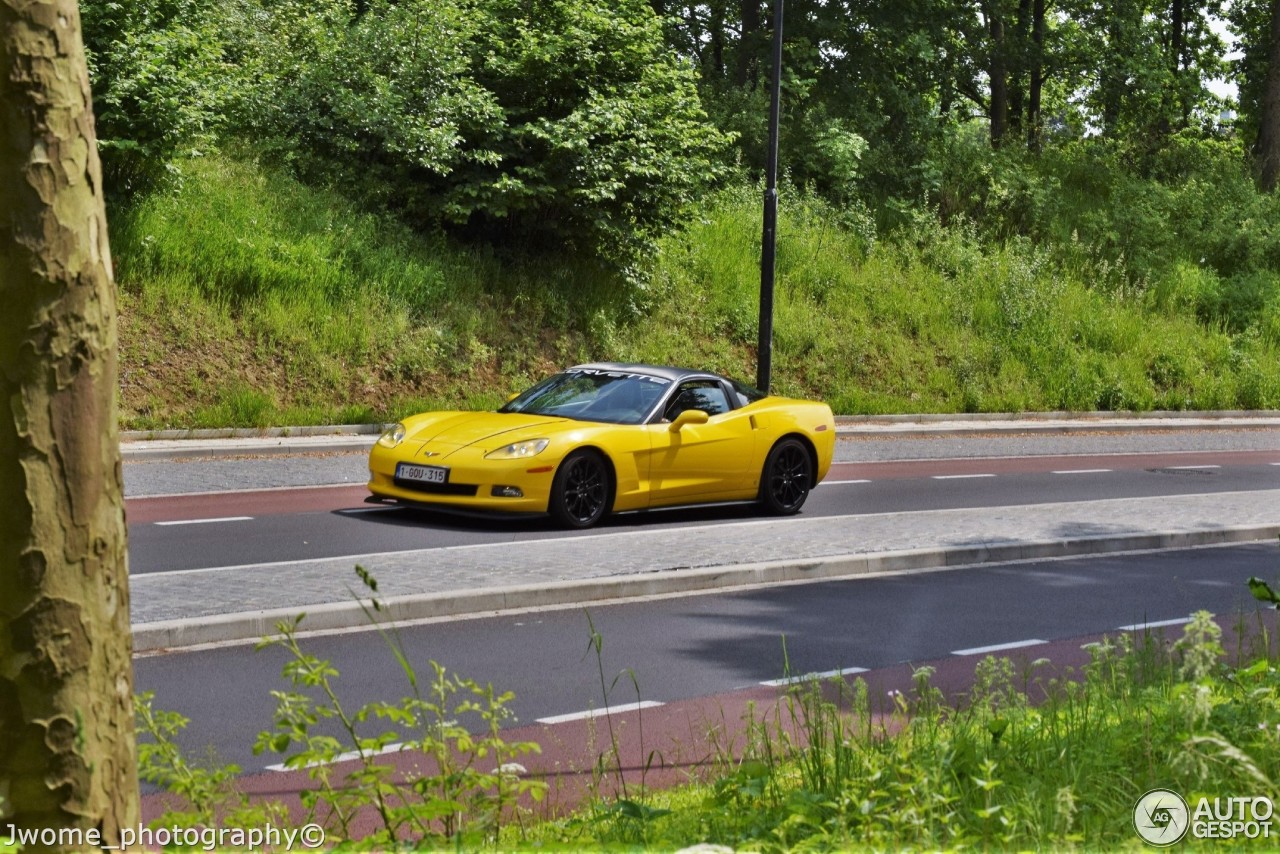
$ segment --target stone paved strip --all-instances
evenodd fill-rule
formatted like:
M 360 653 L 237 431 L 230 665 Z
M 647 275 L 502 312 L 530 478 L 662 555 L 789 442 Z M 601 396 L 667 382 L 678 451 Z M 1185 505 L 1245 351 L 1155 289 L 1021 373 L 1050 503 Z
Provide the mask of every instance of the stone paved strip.
M 623 531 L 590 537 L 494 544 L 147 575 L 130 579 L 136 648 L 140 650 L 260 637 L 279 620 L 306 610 L 311 629 L 362 626 L 367 619 L 355 600 L 363 591 L 352 568 L 360 563 L 375 576 L 390 619 L 414 619 L 775 582 L 1023 559 L 1270 538 L 1280 533 L 1280 490 L 835 517 L 749 521 L 692 529 Z

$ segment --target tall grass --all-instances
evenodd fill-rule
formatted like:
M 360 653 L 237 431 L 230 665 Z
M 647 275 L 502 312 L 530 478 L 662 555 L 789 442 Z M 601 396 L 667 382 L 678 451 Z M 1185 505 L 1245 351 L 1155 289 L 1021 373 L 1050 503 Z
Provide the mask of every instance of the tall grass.
M 976 229 L 963 223 L 943 228 L 933 216 L 920 216 L 910 228 L 877 242 L 864 229 L 839 225 L 840 215 L 816 199 L 792 196 L 780 218 L 775 370 L 781 390 L 825 396 L 839 412 L 1214 409 L 1280 407 L 1280 339 L 1264 329 L 1263 320 L 1238 335 L 1200 322 L 1179 278 L 1134 287 L 1120 265 L 1081 249 L 1067 262 L 1020 239 L 994 245 L 980 241 Z M 758 202 L 741 189 L 723 192 L 699 219 L 663 244 L 654 280 L 661 296 L 650 304 L 651 313 L 628 328 L 623 353 L 642 358 L 658 357 L 680 338 L 701 360 L 738 372 L 750 372 L 754 357 Z
M 242 426 L 393 417 L 407 409 L 495 404 L 508 392 L 568 362 L 613 359 L 699 365 L 751 379 L 755 372 L 759 275 L 759 200 L 754 188 L 730 187 L 709 198 L 683 229 L 661 239 L 647 265 L 624 280 L 607 277 L 591 259 L 517 258 L 462 247 L 257 166 L 252 160 L 217 156 L 194 162 L 178 190 L 154 194 L 113 217 L 113 241 L 123 302 L 123 418 L 129 427 Z M 898 233 L 878 239 L 865 211 L 834 209 L 813 196 L 785 193 L 779 229 L 774 371 L 777 392 L 825 398 L 840 413 L 1280 408 L 1280 298 L 1264 301 L 1244 320 L 1203 322 L 1206 303 L 1221 299 L 1222 283 L 1202 268 L 1179 262 L 1154 279 L 1135 281 L 1121 260 L 1078 242 L 1041 248 L 1019 239 L 994 244 L 963 222 L 944 227 L 926 213 Z

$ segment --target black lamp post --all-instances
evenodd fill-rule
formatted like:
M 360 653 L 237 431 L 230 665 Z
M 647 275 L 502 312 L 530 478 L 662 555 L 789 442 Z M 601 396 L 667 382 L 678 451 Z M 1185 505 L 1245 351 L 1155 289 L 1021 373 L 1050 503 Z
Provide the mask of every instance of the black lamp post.
M 773 19 L 773 61 L 766 172 L 766 187 L 764 198 L 758 343 L 758 388 L 767 394 L 770 390 L 772 353 L 773 305 L 775 274 L 777 209 L 777 171 L 782 57 L 783 53 L 783 12 L 784 0 L 775 0 Z

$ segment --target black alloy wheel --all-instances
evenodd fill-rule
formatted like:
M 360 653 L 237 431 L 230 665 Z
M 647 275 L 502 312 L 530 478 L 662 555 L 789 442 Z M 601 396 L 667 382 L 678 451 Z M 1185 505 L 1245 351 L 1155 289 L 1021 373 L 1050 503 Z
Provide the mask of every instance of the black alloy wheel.
M 813 465 L 807 449 L 799 440 L 789 438 L 779 441 L 771 450 L 764 466 L 761 481 L 760 502 L 767 511 L 776 515 L 790 515 L 799 511 L 806 500 L 813 485 Z
M 558 523 L 567 527 L 586 528 L 593 525 L 606 515 L 611 503 L 611 480 L 608 467 L 597 452 L 581 450 L 573 453 L 562 463 L 556 474 L 551 493 L 549 512 Z

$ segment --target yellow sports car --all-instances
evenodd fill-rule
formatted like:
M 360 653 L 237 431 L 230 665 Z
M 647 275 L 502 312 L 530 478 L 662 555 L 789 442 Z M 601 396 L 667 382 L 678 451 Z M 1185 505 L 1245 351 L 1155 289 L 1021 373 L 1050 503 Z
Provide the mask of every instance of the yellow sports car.
M 769 513 L 783 515 L 798 512 L 812 489 L 828 472 L 833 457 L 835 433 L 833 414 L 827 404 L 771 396 L 713 373 L 636 364 L 599 363 L 569 367 L 515 396 L 496 412 L 433 412 L 414 415 L 386 430 L 371 450 L 369 488 L 375 499 L 469 510 L 550 514 L 558 523 L 575 528 L 591 527 L 607 514 L 710 502 L 756 501 Z

